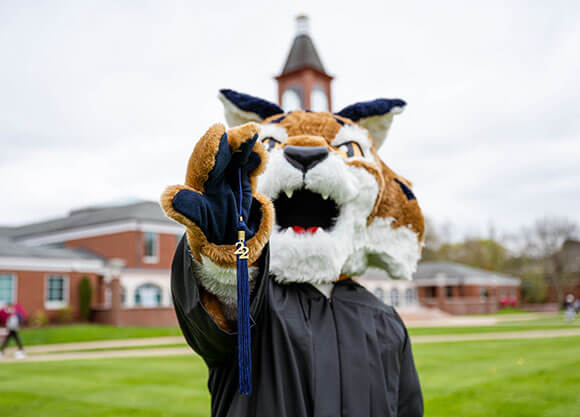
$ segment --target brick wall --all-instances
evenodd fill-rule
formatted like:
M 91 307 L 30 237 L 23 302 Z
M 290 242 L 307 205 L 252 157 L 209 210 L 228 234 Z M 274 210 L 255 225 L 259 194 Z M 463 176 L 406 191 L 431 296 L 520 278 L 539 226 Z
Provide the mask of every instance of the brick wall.
M 478 314 L 494 312 L 500 308 L 500 288 L 505 288 L 506 297 L 509 297 L 509 289 L 514 287 L 517 304 L 520 303 L 520 294 L 519 287 L 515 286 L 506 286 L 502 287 L 486 286 L 487 294 L 486 298 L 481 297 L 481 286 L 473 285 L 468 285 L 464 286 L 451 286 L 451 297 L 447 297 L 447 287 L 434 286 L 434 295 L 432 289 L 428 291 L 427 287 L 418 287 L 418 295 L 420 303 L 425 306 L 431 308 L 435 307 L 450 314 Z
M 304 69 L 283 75 L 277 78 L 278 82 L 279 103 L 282 103 L 282 98 L 283 92 L 295 85 L 301 85 L 303 90 L 304 107 L 309 110 L 311 106 L 310 99 L 311 93 L 314 87 L 319 84 L 325 89 L 328 94 L 329 102 L 329 109 L 332 109 L 332 98 L 330 93 L 331 89 L 331 78 L 311 69 Z
M 3 269 L 2 273 L 9 273 L 16 277 L 16 302 L 22 306 L 29 318 L 37 312 L 44 312 L 50 320 L 56 320 L 58 313 L 58 309 L 47 309 L 45 306 L 46 282 L 46 277 L 50 275 L 63 275 L 68 277 L 68 306 L 73 310 L 73 319 L 77 320 L 80 318 L 79 313 L 79 286 L 81 279 L 85 276 L 89 277 L 93 289 L 92 298 L 92 304 L 95 305 L 99 302 L 98 285 L 98 275 L 91 273 L 74 272 L 16 271 L 4 271 Z
M 96 236 L 73 240 L 65 242 L 65 246 L 69 248 L 83 248 L 106 258 L 120 258 L 125 261 L 127 267 L 138 267 L 138 259 L 142 258 L 143 248 L 137 245 L 140 243 L 139 235 L 142 233 L 135 231 L 127 231 L 125 232 Z
M 122 309 L 118 312 L 118 316 L 116 319 L 112 310 L 104 308 L 94 308 L 92 314 L 92 321 L 103 324 L 111 324 L 121 326 L 148 326 L 165 327 L 178 325 L 177 319 L 173 307 L 156 307 L 154 308 L 134 308 Z
M 138 231 L 123 232 L 72 240 L 65 242 L 66 247 L 73 248 L 83 248 L 107 258 L 122 258 L 126 263 L 126 267 L 133 268 L 158 269 L 169 269 L 177 243 L 176 235 L 172 234 L 158 234 L 158 255 L 157 262 L 152 263 L 144 261 L 144 249 L 145 233 Z

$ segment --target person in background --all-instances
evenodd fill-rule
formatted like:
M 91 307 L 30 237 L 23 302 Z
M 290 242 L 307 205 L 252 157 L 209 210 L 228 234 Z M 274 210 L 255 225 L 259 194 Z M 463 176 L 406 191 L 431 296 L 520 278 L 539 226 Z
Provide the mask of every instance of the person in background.
M 5 312 L 7 316 L 5 325 L 8 333 L 3 342 L 0 348 L 0 358 L 3 356 L 4 350 L 8 343 L 11 338 L 15 338 L 14 339 L 18 346 L 18 349 L 15 354 L 15 359 L 21 359 L 26 357 L 21 340 L 18 333 L 20 329 L 20 325 L 22 321 L 22 317 L 17 310 L 13 304 L 10 304 L 6 307 Z
M 574 301 L 574 297 L 572 294 L 568 294 L 566 297 L 564 305 L 565 313 L 565 319 L 567 322 L 571 322 L 574 320 L 575 316 Z

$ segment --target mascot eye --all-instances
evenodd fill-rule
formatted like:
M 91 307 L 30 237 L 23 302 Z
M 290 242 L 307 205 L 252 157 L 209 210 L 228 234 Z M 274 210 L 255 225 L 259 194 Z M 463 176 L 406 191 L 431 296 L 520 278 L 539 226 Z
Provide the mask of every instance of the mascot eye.
M 268 152 L 275 148 L 279 147 L 281 144 L 280 142 L 275 139 L 271 137 L 267 137 L 263 139 L 262 138 L 262 143 L 263 143 L 265 147 Z
M 337 147 L 340 153 L 344 155 L 349 158 L 352 157 L 360 157 L 364 156 L 363 152 L 358 143 L 351 141 L 350 142 L 346 142 L 342 144 Z

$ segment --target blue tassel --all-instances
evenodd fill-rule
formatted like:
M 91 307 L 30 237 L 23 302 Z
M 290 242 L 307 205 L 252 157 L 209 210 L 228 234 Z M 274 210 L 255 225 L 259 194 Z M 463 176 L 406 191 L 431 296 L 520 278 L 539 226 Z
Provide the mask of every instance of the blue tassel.
M 247 247 L 245 244 L 245 224 L 240 220 L 238 232 L 237 253 L 237 296 L 238 318 L 238 355 L 239 377 L 239 390 L 242 395 L 250 395 L 252 390 L 251 376 L 252 372 L 251 357 L 250 307 L 250 300 Z
M 246 244 L 246 233 L 248 230 L 243 218 L 242 205 L 242 189 L 241 170 L 238 171 L 239 181 L 239 206 L 238 239 L 235 252 L 237 256 L 237 296 L 238 318 L 238 356 L 239 378 L 239 392 L 243 395 L 250 395 L 252 391 L 251 341 L 250 318 L 250 298 L 248 264 L 249 250 Z

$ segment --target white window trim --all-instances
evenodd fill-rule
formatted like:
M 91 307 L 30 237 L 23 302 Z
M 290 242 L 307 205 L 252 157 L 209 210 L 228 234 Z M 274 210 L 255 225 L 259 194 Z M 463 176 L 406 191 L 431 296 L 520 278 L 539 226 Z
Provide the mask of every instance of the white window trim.
M 310 93 L 310 105 L 312 109 L 312 111 L 317 112 L 328 112 L 330 103 L 329 102 L 329 97 L 327 92 L 325 88 L 320 84 L 316 84 L 312 89 Z M 315 98 L 315 94 L 320 92 L 324 98 L 325 102 L 325 109 L 314 109 L 313 106 Z
M 18 285 L 18 278 L 17 274 L 12 273 L 8 272 L 0 272 L 0 275 L 8 276 L 12 277 L 13 282 L 12 295 L 12 303 L 17 303 L 18 299 L 17 298 L 18 293 L 17 289 Z M 0 304 L 2 304 L 2 301 L 0 301 Z
M 151 256 L 148 256 L 144 254 L 143 258 L 143 262 L 152 264 L 154 263 L 158 263 L 159 261 L 160 241 L 160 237 L 159 233 L 146 231 L 142 233 L 144 237 L 143 248 L 145 250 L 146 237 L 147 233 L 152 233 L 155 237 L 155 255 Z
M 139 285 L 134 289 L 133 294 L 132 306 L 135 308 L 139 308 L 148 309 L 146 308 L 154 309 L 165 306 L 164 301 L 164 295 L 165 291 L 164 291 L 162 286 L 156 283 L 152 282 L 146 282 Z M 146 286 L 152 286 L 158 288 L 160 292 L 160 301 L 158 305 L 150 306 L 145 306 L 142 304 L 142 300 L 140 300 L 140 304 L 137 304 L 135 301 L 136 296 L 141 288 Z
M 69 297 L 70 281 L 68 275 L 60 274 L 47 274 L 45 276 L 44 285 L 45 289 L 44 294 L 44 303 L 45 309 L 50 310 L 55 310 L 63 308 L 68 307 L 69 303 Z M 63 278 L 63 289 L 64 301 L 48 301 L 48 293 L 49 289 L 48 282 L 50 277 L 58 276 Z
M 391 306 L 397 307 L 401 306 L 401 301 L 400 292 L 398 288 L 396 287 L 394 287 L 390 289 Z M 393 294 L 396 294 L 395 298 L 394 296 L 393 298 Z M 396 303 L 393 301 L 396 300 Z

